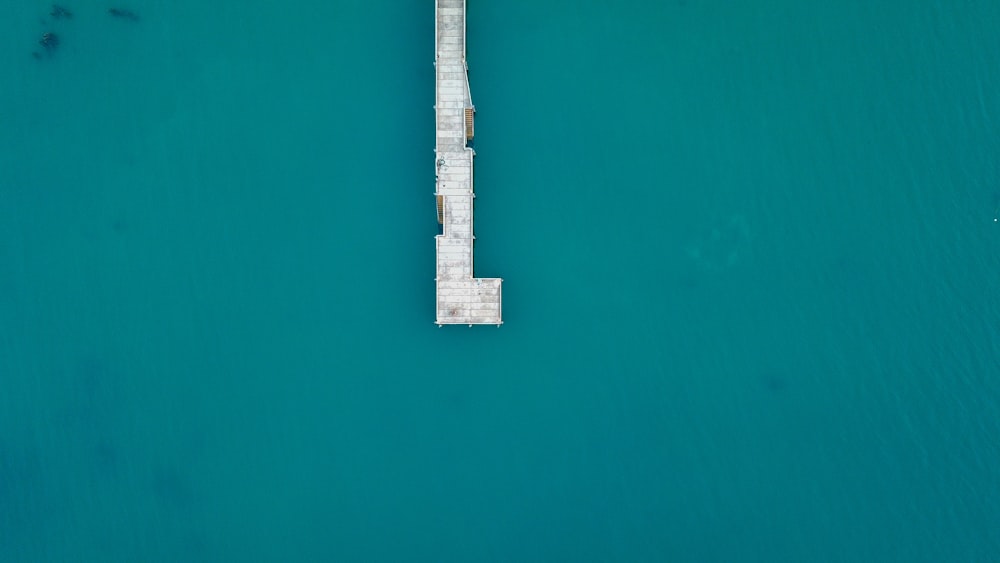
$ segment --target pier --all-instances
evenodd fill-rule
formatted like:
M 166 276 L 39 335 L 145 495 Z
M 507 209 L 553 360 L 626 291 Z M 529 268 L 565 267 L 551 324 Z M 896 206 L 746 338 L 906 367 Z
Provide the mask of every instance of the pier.
M 473 138 L 475 109 L 471 99 L 466 58 L 466 0 L 436 0 L 435 52 L 436 90 L 435 94 L 436 136 L 435 156 L 437 217 L 442 233 L 436 236 L 436 322 L 439 326 L 447 324 L 502 324 L 501 291 L 502 278 L 475 278 L 473 272 L 474 235 L 473 224 L 474 191 L 473 184 L 473 160 L 475 152 L 469 145 Z

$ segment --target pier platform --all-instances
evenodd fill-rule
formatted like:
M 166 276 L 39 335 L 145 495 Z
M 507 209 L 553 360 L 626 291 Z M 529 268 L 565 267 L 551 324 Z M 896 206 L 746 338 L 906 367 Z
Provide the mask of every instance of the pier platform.
M 473 272 L 474 235 L 473 226 L 474 191 L 473 184 L 473 159 L 476 152 L 469 146 L 474 134 L 474 106 L 471 99 L 466 58 L 466 0 L 436 0 L 435 57 L 436 83 L 436 135 L 435 158 L 437 213 L 442 232 L 436 238 L 436 322 L 439 326 L 447 324 L 502 324 L 501 290 L 502 278 L 475 278 Z

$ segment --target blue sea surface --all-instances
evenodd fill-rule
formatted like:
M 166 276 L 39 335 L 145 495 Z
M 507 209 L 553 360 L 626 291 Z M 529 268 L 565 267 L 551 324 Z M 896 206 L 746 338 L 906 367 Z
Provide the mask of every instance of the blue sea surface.
M 504 277 L 503 327 L 436 327 L 434 323 L 434 7 L 429 0 L 346 0 L 324 3 L 131 0 L 139 21 L 111 17 L 102 4 L 65 0 L 74 18 L 53 19 L 49 1 L 0 3 L 0 467 L 0 561 L 682 562 L 1000 562 L 1000 54 L 1000 2 L 735 0 L 469 2 L 468 59 L 476 116 L 476 274 Z M 44 32 L 57 32 L 61 44 L 49 51 L 37 43 Z

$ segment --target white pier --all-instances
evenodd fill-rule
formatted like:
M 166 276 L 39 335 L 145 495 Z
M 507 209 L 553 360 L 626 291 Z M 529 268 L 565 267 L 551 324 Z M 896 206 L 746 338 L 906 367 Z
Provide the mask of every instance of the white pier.
M 466 56 L 466 0 L 436 0 L 436 40 L 435 44 L 436 92 L 436 143 L 435 154 L 437 211 L 443 234 L 436 236 L 436 322 L 439 326 L 446 324 L 501 324 L 501 278 L 475 278 L 473 272 L 473 248 L 474 244 L 473 217 L 473 164 L 474 150 L 468 146 L 474 135 L 474 113 L 468 79 Z

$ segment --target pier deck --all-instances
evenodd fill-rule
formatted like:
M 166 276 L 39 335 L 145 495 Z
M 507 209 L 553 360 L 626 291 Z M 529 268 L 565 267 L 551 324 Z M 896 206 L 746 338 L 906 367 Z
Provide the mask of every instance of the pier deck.
M 474 233 L 473 228 L 473 159 L 475 152 L 468 144 L 473 134 L 474 107 L 471 100 L 466 61 L 466 0 L 436 0 L 436 38 L 435 45 L 436 91 L 436 137 L 435 160 L 438 218 L 443 231 L 436 238 L 436 322 L 439 326 L 446 324 L 501 324 L 501 278 L 475 278 L 473 272 Z

